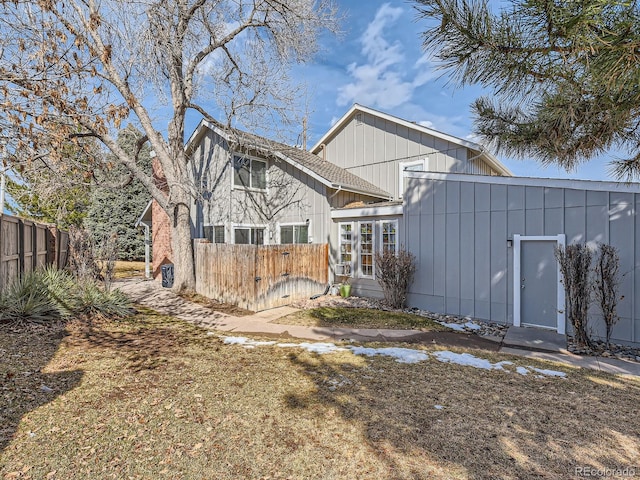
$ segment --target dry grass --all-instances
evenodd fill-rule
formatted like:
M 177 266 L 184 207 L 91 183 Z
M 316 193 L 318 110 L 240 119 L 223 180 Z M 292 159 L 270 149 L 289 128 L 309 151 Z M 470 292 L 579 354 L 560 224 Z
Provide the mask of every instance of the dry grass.
M 449 329 L 426 317 L 401 312 L 364 308 L 330 307 L 326 306 L 302 310 L 278 319 L 274 322 L 281 324 L 326 327 L 372 328 L 393 329 L 419 329 L 431 331 L 449 331 Z
M 307 479 L 466 478 L 526 479 L 533 478 L 574 478 L 575 466 L 609 467 L 638 465 L 640 380 L 543 364 L 537 366 L 568 371 L 568 379 L 542 379 L 439 363 L 433 359 L 415 365 L 399 364 L 390 359 L 358 357 L 345 353 L 317 356 L 298 349 L 229 346 L 193 326 L 148 313 L 128 321 L 96 323 L 92 328 L 76 323 L 64 328 L 13 332 L 6 325 L 0 328 L 1 381 L 0 404 L 0 478 L 119 479 L 172 479 L 303 478 Z M 471 352 L 497 362 L 508 357 L 486 352 Z M 50 394 L 40 389 L 42 384 L 54 389 Z M 519 359 L 511 359 L 523 366 L 533 363 Z
M 190 291 L 182 291 L 178 294 L 185 300 L 207 307 L 214 312 L 219 312 L 238 317 L 253 315 L 255 312 L 248 310 L 232 304 L 221 302 L 214 299 L 211 299 L 200 294 Z
M 114 275 L 116 279 L 128 278 L 135 277 L 144 277 L 145 269 L 145 262 L 137 261 L 116 261 Z

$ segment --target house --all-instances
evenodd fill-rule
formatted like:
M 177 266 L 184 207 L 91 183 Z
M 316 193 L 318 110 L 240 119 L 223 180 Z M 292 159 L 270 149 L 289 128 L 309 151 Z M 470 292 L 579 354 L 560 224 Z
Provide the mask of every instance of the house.
M 328 243 L 330 278 L 336 282 L 348 277 L 356 295 L 380 297 L 382 292 L 375 278 L 374 252 L 404 247 L 416 256 L 418 269 L 408 297 L 409 305 L 441 313 L 472 316 L 479 319 L 565 331 L 564 293 L 554 252 L 555 246 L 578 242 L 609 243 L 619 248 L 624 276 L 621 288 L 620 321 L 614 329 L 613 340 L 640 343 L 640 306 L 636 306 L 640 285 L 635 276 L 640 256 L 636 240 L 640 227 L 636 205 L 640 203 L 640 187 L 609 182 L 517 178 L 482 146 L 360 105 L 355 105 L 308 151 L 202 120 L 186 145 L 198 197 L 192 209 L 192 237 L 207 238 L 210 242 L 238 244 Z M 168 244 L 156 226 L 154 210 L 154 255 Z

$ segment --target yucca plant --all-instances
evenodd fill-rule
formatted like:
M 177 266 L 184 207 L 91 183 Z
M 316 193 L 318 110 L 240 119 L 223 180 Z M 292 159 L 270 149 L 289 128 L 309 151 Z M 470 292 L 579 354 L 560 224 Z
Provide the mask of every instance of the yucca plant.
M 5 290 L 0 293 L 0 321 L 14 321 L 27 320 L 41 323 L 59 319 L 64 316 L 65 312 L 60 308 L 58 303 L 52 299 L 47 285 L 43 279 L 42 271 L 36 271 L 27 274 L 11 283 Z
M 71 302 L 74 306 L 75 313 L 85 315 L 100 315 L 108 317 L 123 317 L 135 313 L 130 301 L 126 295 L 119 290 L 115 290 L 107 291 L 99 287 L 95 282 L 89 281 L 81 281 L 76 284 Z

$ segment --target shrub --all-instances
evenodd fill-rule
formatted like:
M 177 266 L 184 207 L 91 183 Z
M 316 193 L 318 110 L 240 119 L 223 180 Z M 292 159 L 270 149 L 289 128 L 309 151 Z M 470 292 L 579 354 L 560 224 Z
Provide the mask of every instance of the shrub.
M 401 247 L 397 254 L 390 250 L 386 250 L 381 254 L 376 252 L 375 259 L 375 276 L 382 288 L 385 300 L 393 308 L 403 308 L 405 304 L 408 290 L 416 270 L 415 260 L 415 256 Z
M 575 340 L 578 345 L 592 347 L 592 343 L 587 332 L 587 316 L 590 300 L 590 273 L 592 253 L 588 246 L 584 244 L 574 244 L 561 248 L 556 248 L 555 253 L 560 267 L 565 293 L 568 316 L 574 331 Z
M 90 281 L 84 281 L 78 283 L 73 293 L 72 301 L 75 314 L 88 316 L 97 315 L 107 317 L 122 317 L 130 315 L 135 312 L 128 297 L 118 289 L 108 291 L 101 288 L 95 283 Z
M 76 279 L 68 272 L 48 267 L 30 273 L 17 280 L 0 293 L 0 321 L 29 321 L 41 323 L 75 315 L 99 315 L 107 317 L 122 317 L 136 313 L 128 299 L 120 290 L 113 290 L 107 291 L 99 286 L 95 281 Z
M 618 292 L 618 287 L 620 283 L 619 266 L 619 257 L 617 249 L 610 245 L 600 244 L 595 266 L 594 271 L 594 280 L 593 285 L 594 297 L 600 308 L 606 329 L 606 344 L 609 349 L 613 326 L 618 322 L 617 309 L 617 304 L 620 299 Z
M 0 292 L 0 321 L 17 321 L 26 320 L 41 323 L 59 319 L 65 315 L 65 310 L 61 308 L 57 302 L 52 299 L 48 287 L 43 278 L 42 272 L 36 271 L 25 275 L 11 283 L 4 291 Z

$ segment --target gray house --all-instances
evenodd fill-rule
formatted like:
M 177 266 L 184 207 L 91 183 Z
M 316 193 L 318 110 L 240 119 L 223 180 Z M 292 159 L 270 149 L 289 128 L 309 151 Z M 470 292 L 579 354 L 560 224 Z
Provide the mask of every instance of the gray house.
M 640 201 L 640 186 L 603 182 L 517 178 L 482 146 L 356 104 L 308 151 L 202 121 L 186 144 L 198 199 L 192 210 L 193 236 L 219 243 L 329 243 L 329 277 L 338 282 L 349 278 L 357 295 L 379 297 L 383 294 L 375 279 L 374 252 L 404 246 L 417 257 L 418 269 L 408 297 L 409 305 L 435 311 L 518 325 L 566 331 L 564 297 L 554 247 L 578 242 L 614 244 L 619 250 L 624 274 L 618 315 L 622 318 L 613 331 L 613 340 L 640 343 L 640 306 L 636 305 L 640 287 L 635 275 L 640 259 L 637 237 L 640 227 L 636 206 Z M 600 322 L 591 322 L 595 334 L 602 334 Z

